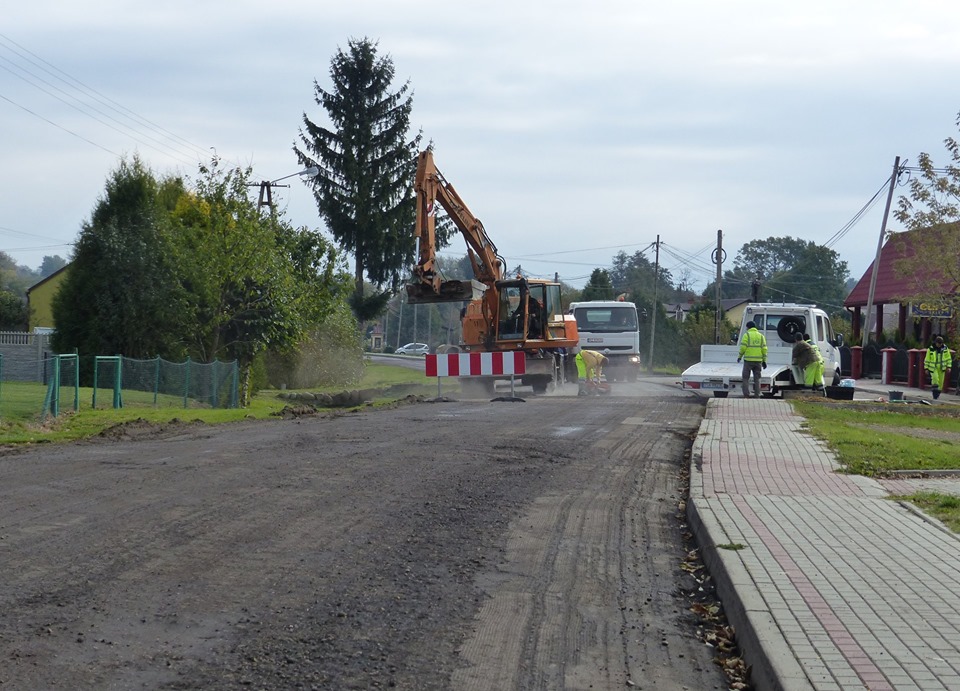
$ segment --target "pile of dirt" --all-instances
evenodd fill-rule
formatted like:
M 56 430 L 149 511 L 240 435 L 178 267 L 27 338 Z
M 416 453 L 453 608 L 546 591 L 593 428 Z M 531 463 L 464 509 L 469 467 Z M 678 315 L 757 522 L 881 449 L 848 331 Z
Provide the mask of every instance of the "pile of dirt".
M 121 423 L 108 427 L 96 435 L 96 439 L 112 441 L 126 441 L 140 439 L 157 438 L 172 434 L 179 433 L 191 428 L 205 424 L 202 420 L 184 421 L 174 417 L 171 421 L 161 423 L 148 421 L 142 418 L 138 418 L 134 420 Z

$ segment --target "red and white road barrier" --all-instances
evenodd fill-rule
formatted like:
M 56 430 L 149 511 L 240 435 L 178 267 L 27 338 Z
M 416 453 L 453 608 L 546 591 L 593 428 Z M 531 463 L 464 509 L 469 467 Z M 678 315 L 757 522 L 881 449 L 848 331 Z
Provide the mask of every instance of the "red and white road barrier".
M 525 352 L 506 352 L 427 354 L 425 361 L 425 374 L 429 377 L 456 377 L 525 375 Z

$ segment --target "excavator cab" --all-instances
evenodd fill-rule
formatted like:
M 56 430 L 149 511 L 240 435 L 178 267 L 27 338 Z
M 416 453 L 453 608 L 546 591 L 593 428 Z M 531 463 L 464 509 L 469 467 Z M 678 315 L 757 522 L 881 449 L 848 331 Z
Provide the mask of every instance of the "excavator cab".
M 547 338 L 548 306 L 551 302 L 552 293 L 548 289 L 550 285 L 543 283 L 532 283 L 524 279 L 497 281 L 495 285 L 499 299 L 497 339 L 501 341 L 542 341 Z M 559 298 L 559 291 L 557 291 L 557 301 Z

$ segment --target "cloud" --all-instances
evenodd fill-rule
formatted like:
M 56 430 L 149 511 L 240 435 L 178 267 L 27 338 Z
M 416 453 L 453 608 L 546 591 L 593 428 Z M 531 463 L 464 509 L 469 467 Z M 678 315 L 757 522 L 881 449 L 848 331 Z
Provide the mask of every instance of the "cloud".
M 71 243 L 120 156 L 137 151 L 156 171 L 190 173 L 214 151 L 229 162 L 254 165 L 256 178 L 277 179 L 299 167 L 291 150 L 304 115 L 321 122 L 325 113 L 314 103 L 313 81 L 329 89 L 329 59 L 352 38 L 371 37 L 395 63 L 395 85 L 409 82 L 415 99 L 411 125 L 436 145 L 438 164 L 487 226 L 502 253 L 528 261 L 543 276 L 557 271 L 587 277 L 591 267 L 609 265 L 613 247 L 644 248 L 658 236 L 691 253 L 715 241 L 717 228 L 724 228 L 730 253 L 757 236 L 790 235 L 825 241 L 849 220 L 889 174 L 894 155 L 914 158 L 922 150 L 942 159 L 942 139 L 955 133 L 958 104 L 943 77 L 960 69 L 960 6 L 944 0 L 779 3 L 757 0 L 647 2 L 603 0 L 591 3 L 504 0 L 400 3 L 394 0 L 241 2 L 162 1 L 134 7 L 129 2 L 96 0 L 80 5 L 37 0 L 8 7 L 0 33 L 0 97 L 6 165 L 0 171 L 0 183 L 11 201 L 0 213 L 0 226 Z M 849 234 L 840 254 L 856 272 L 869 265 L 879 228 L 879 210 Z M 295 224 L 321 225 L 309 191 L 297 184 L 278 193 Z M 85 112 L 44 91 L 27 69 L 80 97 Z M 89 111 L 95 101 L 86 88 L 104 97 L 112 106 L 96 105 L 126 123 L 119 132 Z M 76 93 L 24 59 L 23 54 L 62 77 L 60 69 L 83 84 Z M 37 267 L 45 251 L 16 251 L 15 259 Z M 27 246 L 0 232 L 0 249 Z

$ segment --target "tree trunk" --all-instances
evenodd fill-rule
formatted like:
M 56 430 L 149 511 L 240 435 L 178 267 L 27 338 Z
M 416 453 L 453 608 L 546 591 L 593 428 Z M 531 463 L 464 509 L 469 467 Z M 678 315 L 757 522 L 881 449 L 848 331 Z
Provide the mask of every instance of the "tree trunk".
M 355 267 L 355 296 L 358 307 L 362 302 L 364 288 L 363 283 L 364 266 L 361 258 L 357 256 Z
M 239 398 L 239 407 L 244 408 L 249 407 L 251 399 L 252 360 L 238 362 L 240 371 L 239 374 L 240 385 Z

